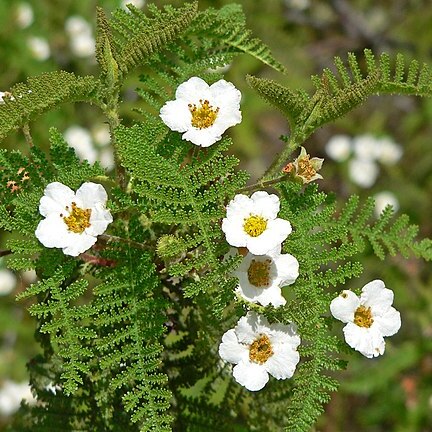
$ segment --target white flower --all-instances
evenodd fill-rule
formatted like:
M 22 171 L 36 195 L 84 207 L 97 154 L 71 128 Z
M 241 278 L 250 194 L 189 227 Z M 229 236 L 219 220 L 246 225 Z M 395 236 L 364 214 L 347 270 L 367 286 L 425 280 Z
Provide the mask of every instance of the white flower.
M 210 86 L 203 80 L 197 77 L 192 77 L 177 88 L 174 100 L 168 102 L 160 109 L 160 116 L 165 124 L 172 130 L 183 133 L 182 138 L 189 141 L 198 146 L 207 147 L 220 140 L 226 129 L 241 122 L 240 102 L 241 92 L 235 88 L 233 84 L 224 80 L 220 80 Z
M 301 342 L 295 324 L 269 324 L 265 317 L 250 311 L 239 320 L 235 328 L 229 330 L 223 335 L 219 350 L 219 355 L 223 360 L 236 365 L 233 369 L 233 375 L 237 382 L 251 391 L 257 391 L 263 388 L 269 380 L 268 373 L 279 380 L 291 378 L 294 373 L 300 358 L 297 348 Z
M 376 217 L 379 217 L 382 212 L 388 205 L 392 206 L 394 211 L 396 212 L 399 208 L 399 202 L 395 195 L 392 192 L 388 191 L 383 191 L 378 193 L 374 195 L 375 203 L 375 208 L 374 210 Z
M 14 273 L 7 269 L 1 269 L 0 272 L 0 295 L 7 295 L 12 292 L 15 288 L 17 284 L 17 279 Z
M 352 149 L 352 144 L 350 136 L 339 134 L 341 135 L 334 135 L 327 143 L 325 147 L 326 152 L 330 158 L 338 162 L 342 162 L 346 161 L 349 157 L 351 153 Z
M 71 36 L 77 36 L 81 34 L 85 34 L 90 35 L 92 34 L 92 29 L 89 23 L 82 17 L 77 15 L 73 15 L 68 18 L 65 23 L 65 29 L 67 33 Z
M 243 297 L 250 302 L 259 303 L 264 306 L 271 304 L 275 307 L 285 305 L 286 301 L 281 292 L 281 287 L 287 285 L 293 284 L 299 275 L 299 264 L 296 258 L 289 254 L 281 254 L 281 247 L 280 245 L 266 254 L 257 256 L 249 253 L 245 256 L 239 267 L 233 274 L 239 278 L 239 284 L 236 291 Z
M 36 60 L 43 61 L 47 60 L 50 56 L 51 52 L 47 40 L 41 37 L 30 37 L 27 41 L 28 48 L 29 48 L 33 56 Z
M 91 127 L 91 133 L 94 140 L 99 146 L 107 146 L 111 141 L 110 131 L 108 125 L 104 123 L 98 123 Z
M 380 144 L 378 139 L 372 135 L 368 134 L 364 134 L 353 138 L 354 151 L 356 158 L 369 161 L 375 161 L 379 157 L 380 149 Z
M 9 92 L 8 91 L 4 92 L 1 92 L 0 90 L 0 105 L 5 103 L 6 100 L 14 101 L 15 99 L 13 95 Z
M 384 353 L 385 349 L 385 344 L 384 337 L 393 335 L 398 332 L 401 325 L 400 313 L 392 306 L 394 295 L 390 289 L 385 288 L 384 282 L 380 280 L 374 280 L 364 286 L 360 298 L 356 294 L 349 290 L 345 290 L 336 298 L 331 302 L 330 307 L 331 312 L 334 317 L 347 324 L 343 330 L 347 344 L 365 356 L 369 358 L 375 357 Z
M 102 166 L 104 168 L 107 170 L 111 170 L 115 168 L 114 154 L 111 148 L 105 148 L 99 153 L 98 160 Z
M 292 231 L 291 224 L 286 220 L 277 217 L 280 207 L 280 202 L 278 196 L 262 191 L 257 191 L 250 198 L 245 195 L 239 194 L 234 197 L 227 206 L 226 218 L 223 219 L 222 225 L 222 229 L 226 236 L 226 239 L 229 244 L 236 247 L 247 247 L 250 252 L 255 255 L 262 255 L 267 253 L 282 243 Z
M 131 4 L 137 8 L 142 8 L 145 4 L 146 3 L 145 0 L 122 0 L 121 3 L 121 7 L 126 10 L 128 10 L 126 6 L 127 4 Z
M 376 181 L 379 174 L 379 167 L 374 160 L 370 160 L 353 158 L 355 159 L 350 160 L 348 165 L 349 171 L 349 176 L 352 182 L 363 188 L 370 188 Z
M 16 20 L 20 28 L 24 29 L 31 25 L 33 22 L 34 17 L 33 10 L 30 4 L 26 3 L 20 3 L 17 8 Z
M 34 403 L 35 400 L 31 392 L 30 386 L 25 382 L 21 383 L 17 383 L 7 380 L 6 380 L 0 390 L 0 413 L 6 416 L 9 416 L 17 411 L 20 406 L 21 400 L 24 399 L 30 403 Z
M 70 46 L 72 53 L 76 56 L 81 58 L 90 57 L 95 54 L 95 43 L 96 43 L 94 38 L 91 34 L 87 34 L 83 33 L 78 35 L 73 35 L 70 40 Z
M 45 218 L 39 224 L 35 232 L 36 236 L 43 245 L 49 248 L 62 248 L 65 255 L 77 256 L 90 248 L 96 243 L 98 235 L 103 233 L 113 220 L 109 211 L 105 207 L 107 196 L 105 189 L 101 185 L 89 182 L 83 184 L 75 193 L 68 187 L 58 182 L 52 182 L 45 188 L 44 195 L 40 200 L 39 211 Z
M 88 130 L 76 125 L 72 125 L 64 133 L 65 139 L 68 143 L 75 151 L 78 157 L 82 160 L 88 160 L 89 163 L 92 164 L 97 160 L 97 152 L 92 142 L 92 138 Z
M 393 165 L 399 161 L 403 154 L 403 150 L 401 146 L 393 141 L 391 138 L 386 137 L 382 138 L 378 141 L 379 143 L 379 151 L 378 160 L 382 163 L 386 165 Z

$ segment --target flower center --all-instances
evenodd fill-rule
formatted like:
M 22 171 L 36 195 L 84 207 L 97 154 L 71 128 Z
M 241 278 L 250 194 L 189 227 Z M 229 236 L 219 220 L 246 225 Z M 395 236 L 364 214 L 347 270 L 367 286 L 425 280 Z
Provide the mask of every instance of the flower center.
M 252 237 L 257 237 L 263 233 L 266 229 L 267 225 L 267 220 L 260 216 L 255 215 L 251 215 L 247 218 L 245 218 L 243 226 L 245 232 L 251 236 Z
M 311 178 L 316 175 L 316 171 L 312 165 L 310 161 L 310 159 L 309 155 L 306 155 L 298 161 L 298 170 L 297 174 L 302 177 L 309 181 L 309 180 L 313 179 Z
M 74 201 L 71 205 L 72 209 L 70 212 L 69 216 L 62 218 L 68 227 L 68 230 L 77 233 L 81 233 L 87 228 L 91 226 L 90 222 L 89 222 L 91 214 L 91 209 L 82 209 L 78 207 Z M 69 211 L 69 206 L 66 206 L 66 210 Z
M 253 259 L 247 271 L 248 277 L 249 282 L 253 285 L 257 287 L 268 287 L 270 284 L 270 270 L 272 262 L 271 258 L 264 261 L 260 261 Z
M 199 101 L 200 107 L 195 104 L 188 104 L 189 110 L 192 115 L 191 125 L 199 129 L 204 129 L 209 127 L 213 125 L 217 117 L 219 111 L 219 107 L 213 108 L 210 104 L 208 100 L 204 100 L 200 99 Z
M 264 364 L 274 353 L 269 337 L 266 335 L 260 335 L 260 337 L 255 340 L 249 347 L 249 357 L 250 361 L 256 363 L 260 364 Z
M 363 306 L 359 306 L 356 310 L 354 314 L 354 324 L 361 327 L 370 328 L 374 321 L 372 317 L 371 309 L 372 308 Z

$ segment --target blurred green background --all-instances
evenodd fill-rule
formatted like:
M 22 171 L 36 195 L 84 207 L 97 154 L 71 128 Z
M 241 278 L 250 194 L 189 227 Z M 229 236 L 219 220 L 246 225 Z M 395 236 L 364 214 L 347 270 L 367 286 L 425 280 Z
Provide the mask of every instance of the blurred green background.
M 261 175 L 284 143 L 278 137 L 289 133 L 286 121 L 280 113 L 261 100 L 245 83 L 246 73 L 274 79 L 289 87 L 312 90 L 310 75 L 319 73 L 326 67 L 333 68 L 333 57 L 338 55 L 345 59 L 348 50 L 360 56 L 365 47 L 391 54 L 401 52 L 407 56 L 432 65 L 432 9 L 430 1 L 414 0 L 337 0 L 325 1 L 303 0 L 247 0 L 238 2 L 243 6 L 251 29 L 270 46 L 275 56 L 289 70 L 285 76 L 275 72 L 246 56 L 239 57 L 227 70 L 226 79 L 233 82 L 242 92 L 243 123 L 230 131 L 235 143 L 232 149 L 254 180 Z M 334 395 L 315 429 L 321 431 L 432 431 L 432 285 L 430 265 L 412 258 L 393 257 L 381 262 L 369 251 L 360 258 L 366 270 L 361 280 L 352 281 L 348 288 L 356 288 L 375 278 L 383 279 L 395 293 L 395 307 L 402 312 L 402 330 L 387 341 L 386 354 L 370 361 L 354 351 L 347 369 L 338 375 L 342 383 L 340 392 Z M 362 197 L 377 196 L 377 213 L 388 203 L 392 203 L 398 213 L 407 213 L 413 222 L 419 225 L 421 236 L 432 236 L 432 100 L 395 96 L 373 98 L 346 117 L 321 129 L 304 144 L 311 155 L 325 158 L 320 185 L 323 190 L 335 192 L 341 202 L 354 192 Z M 120 0 L 94 0 L 83 2 L 68 0 L 1 0 L 0 5 L 0 91 L 6 91 L 15 83 L 42 72 L 62 69 L 83 75 L 98 73 L 93 51 L 95 25 L 95 6 L 100 5 L 108 12 L 127 3 Z M 5 260 L 0 263 L 0 431 L 23 397 L 28 396 L 26 362 L 39 351 L 33 340 L 34 324 L 23 304 L 14 302 L 14 295 L 34 280 L 33 274 L 12 274 L 4 270 Z M 49 126 L 57 127 L 82 157 L 102 160 L 108 170 L 113 166 L 103 117 L 96 107 L 80 105 L 67 106 L 43 116 L 31 125 L 34 142 L 46 149 Z M 135 91 L 138 82 L 135 75 L 124 88 L 121 116 L 127 125 L 141 117 L 130 108 L 138 102 Z M 25 149 L 24 135 L 19 133 L 4 140 L 3 147 Z M 200 8 L 221 6 L 230 2 L 200 0 Z M 153 3 L 178 5 L 184 2 L 159 0 Z M 335 324 L 334 332 L 342 337 L 342 325 Z M 0 242 L 4 247 L 5 233 L 0 233 Z M 145 9 L 145 1 L 132 2 Z M 23 179 L 16 177 L 15 186 Z

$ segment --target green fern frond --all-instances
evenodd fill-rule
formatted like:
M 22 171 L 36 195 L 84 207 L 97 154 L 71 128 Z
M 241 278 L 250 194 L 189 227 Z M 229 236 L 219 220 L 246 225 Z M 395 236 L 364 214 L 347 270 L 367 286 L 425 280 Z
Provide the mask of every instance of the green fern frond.
M 45 321 L 39 332 L 50 334 L 52 339 L 59 347 L 58 354 L 63 360 L 61 379 L 63 380 L 64 391 L 66 395 L 73 393 L 78 389 L 78 385 L 83 383 L 82 375 L 89 372 L 89 360 L 93 355 L 92 351 L 86 346 L 86 342 L 96 337 L 96 333 L 91 329 L 82 325 L 83 321 L 88 320 L 95 312 L 91 306 L 84 305 L 80 306 L 74 305 L 74 301 L 83 295 L 87 288 L 88 284 L 84 279 L 67 284 L 75 265 L 72 261 L 57 270 L 53 276 L 32 285 L 25 291 L 17 296 L 17 300 L 21 300 L 36 296 L 40 299 L 42 293 L 44 299 L 29 307 L 30 314 Z
M 113 40 L 114 49 L 112 54 L 117 63 L 119 69 L 119 73 L 123 76 L 133 69 L 148 62 L 152 55 L 166 48 L 167 44 L 171 41 L 179 37 L 188 27 L 197 14 L 197 2 L 187 3 L 181 8 L 175 10 L 171 7 L 166 7 L 161 11 L 155 8 L 149 8 L 154 13 L 151 19 L 134 7 L 130 7 L 131 14 L 119 9 L 114 13 L 110 24 L 115 33 Z M 102 48 L 99 48 L 98 58 L 103 58 Z
M 13 131 L 19 129 L 22 125 L 31 121 L 41 114 L 48 111 L 61 104 L 67 102 L 76 102 L 91 99 L 95 97 L 98 89 L 99 83 L 95 78 L 90 76 L 82 77 L 76 76 L 75 74 L 63 71 L 45 73 L 39 76 L 28 78 L 27 83 L 20 83 L 13 86 L 10 91 L 12 97 L 6 99 L 4 104 L 0 105 L 0 141 Z

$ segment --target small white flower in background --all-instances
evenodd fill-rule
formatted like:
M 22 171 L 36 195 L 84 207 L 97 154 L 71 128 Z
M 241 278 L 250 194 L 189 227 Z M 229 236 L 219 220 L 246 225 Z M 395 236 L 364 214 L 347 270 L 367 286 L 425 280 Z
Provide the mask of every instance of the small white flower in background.
M 379 217 L 384 209 L 389 205 L 390 205 L 394 208 L 393 209 L 395 213 L 399 208 L 399 202 L 395 195 L 392 192 L 388 191 L 383 191 L 378 193 L 374 195 L 375 203 L 375 208 L 374 210 L 376 217 Z
M 287 285 L 293 284 L 299 275 L 299 264 L 296 258 L 289 254 L 281 254 L 281 245 L 266 254 L 257 256 L 249 253 L 245 256 L 239 267 L 233 274 L 238 277 L 239 281 L 237 291 L 242 297 L 251 302 L 258 303 L 264 306 L 271 305 L 278 307 L 286 304 L 286 301 L 281 292 L 281 287 Z
M 51 54 L 50 48 L 47 40 L 41 37 L 37 37 L 33 36 L 33 37 L 28 38 L 27 43 L 29 49 L 32 55 L 36 60 L 43 61 L 47 60 Z
M 380 144 L 377 138 L 370 134 L 363 134 L 365 135 L 360 135 L 353 138 L 353 143 L 354 153 L 357 159 L 368 161 L 374 161 L 378 159 L 380 152 Z
M 38 278 L 36 273 L 35 270 L 27 270 L 20 273 L 23 280 L 26 284 L 30 284 L 36 282 Z
M 18 26 L 23 29 L 28 27 L 33 23 L 34 17 L 33 10 L 30 4 L 26 3 L 20 3 L 17 8 L 16 13 L 16 18 Z
M 352 151 L 352 141 L 350 137 L 346 135 L 340 134 L 339 135 L 335 135 L 329 140 L 325 146 L 325 150 L 328 156 L 332 159 L 338 162 L 343 162 L 347 160 L 350 156 Z
M 4 92 L 1 92 L 0 90 L 0 105 L 3 104 L 5 104 L 5 101 L 8 100 L 14 101 L 15 99 L 13 95 L 9 92 L 8 91 Z
M 392 306 L 394 295 L 392 290 L 386 288 L 384 282 L 380 280 L 374 280 L 365 285 L 362 290 L 360 298 L 353 292 L 349 290 L 345 290 L 331 302 L 330 307 L 331 312 L 334 317 L 342 322 L 347 323 L 343 330 L 347 344 L 365 356 L 369 358 L 375 357 L 384 353 L 385 349 L 385 344 L 384 337 L 391 336 L 399 331 L 401 324 L 400 313 Z
M 349 172 L 349 176 L 352 182 L 359 186 L 363 188 L 370 188 L 376 181 L 379 174 L 379 167 L 376 162 L 371 160 L 361 159 L 353 158 L 355 159 L 350 160 L 348 166 Z
M 233 375 L 237 382 L 251 391 L 261 390 L 269 380 L 269 374 L 279 380 L 291 378 L 294 373 L 300 358 L 297 348 L 301 344 L 295 324 L 269 324 L 265 317 L 251 311 L 239 320 L 235 328 L 229 330 L 223 335 L 219 350 L 220 357 L 225 361 L 236 365 L 233 369 Z
M 7 295 L 11 293 L 15 288 L 17 284 L 17 279 L 14 273 L 11 271 L 7 269 L 0 269 L 0 295 Z
M 111 170 L 115 168 L 114 154 L 111 148 L 103 148 L 100 152 L 98 156 L 98 160 L 104 169 Z
M 65 140 L 68 142 L 69 146 L 74 149 L 78 157 L 82 160 L 86 160 L 92 164 L 97 160 L 97 152 L 92 142 L 91 136 L 88 130 L 77 125 L 73 125 L 68 128 L 64 133 Z
M 182 139 L 189 141 L 196 145 L 204 147 L 210 146 L 222 138 L 222 134 L 230 127 L 241 122 L 240 102 L 241 92 L 235 88 L 233 84 L 224 80 L 220 80 L 210 86 L 203 80 L 197 77 L 192 77 L 177 88 L 174 100 L 169 101 L 160 109 L 160 116 L 163 121 L 171 130 L 183 133 Z
M 94 140 L 98 145 L 103 147 L 108 145 L 111 141 L 110 133 L 108 124 L 103 123 L 98 123 L 100 124 L 95 124 L 91 129 L 91 133 Z
M 67 18 L 65 22 L 65 30 L 71 37 L 72 35 L 77 36 L 83 34 L 92 35 L 92 29 L 89 23 L 82 17 L 78 15 L 74 15 Z
M 394 142 L 391 138 L 386 137 L 379 139 L 379 150 L 378 161 L 386 165 L 393 165 L 397 163 L 400 159 L 402 157 L 403 151 L 402 147 L 398 144 Z
M 36 402 L 31 392 L 30 386 L 26 382 L 22 383 L 17 383 L 7 380 L 3 384 L 0 390 L 0 413 L 5 416 L 9 416 L 13 414 L 18 410 L 23 399 L 30 403 Z
M 81 34 L 72 36 L 70 40 L 70 49 L 74 55 L 80 58 L 92 57 L 95 53 L 95 40 L 93 36 L 85 34 Z
M 295 9 L 301 11 L 303 11 L 309 8 L 310 6 L 310 0 L 285 0 L 285 3 L 287 7 Z
M 85 183 L 75 192 L 68 187 L 58 182 L 52 182 L 45 188 L 44 195 L 40 200 L 39 211 L 41 215 L 45 217 L 38 225 L 35 234 L 39 241 L 48 248 L 61 248 L 66 255 L 77 256 L 90 248 L 96 243 L 98 235 L 102 234 L 113 220 L 112 216 L 105 206 L 107 201 L 107 194 L 102 185 L 89 182 Z
M 122 0 L 121 3 L 121 7 L 126 10 L 128 10 L 126 6 L 127 4 L 131 4 L 137 8 L 142 8 L 145 4 L 146 3 L 145 0 Z
M 277 217 L 280 207 L 280 202 L 278 196 L 273 194 L 269 195 L 266 191 L 257 191 L 250 198 L 242 194 L 237 195 L 231 200 L 226 209 L 227 213 L 222 223 L 222 229 L 226 236 L 226 240 L 231 246 L 240 247 L 246 247 L 253 255 L 262 255 L 266 254 L 281 244 L 292 231 L 291 224 L 286 220 Z

